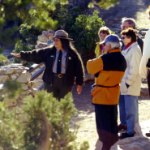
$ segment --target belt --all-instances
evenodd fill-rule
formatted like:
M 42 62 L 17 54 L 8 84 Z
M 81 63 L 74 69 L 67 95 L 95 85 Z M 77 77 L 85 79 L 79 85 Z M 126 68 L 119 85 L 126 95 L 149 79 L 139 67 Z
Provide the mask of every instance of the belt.
M 97 87 L 95 86 L 100 87 L 107 88 L 111 88 L 119 86 L 119 84 L 114 85 L 110 86 L 101 85 L 95 84 L 91 86 L 93 87 Z
M 66 75 L 64 74 L 60 74 L 54 73 L 54 76 L 58 78 L 62 78 Z

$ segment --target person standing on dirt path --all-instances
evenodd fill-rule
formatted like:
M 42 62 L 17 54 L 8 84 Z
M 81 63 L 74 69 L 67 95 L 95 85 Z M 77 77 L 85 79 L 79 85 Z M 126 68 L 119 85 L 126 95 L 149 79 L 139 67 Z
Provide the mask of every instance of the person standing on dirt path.
M 136 129 L 141 127 L 139 126 L 138 107 L 138 96 L 140 95 L 141 83 L 141 78 L 139 74 L 139 67 L 142 55 L 141 50 L 137 42 L 136 31 L 135 29 L 129 28 L 127 29 L 122 31 L 121 34 L 122 39 L 125 46 L 125 49 L 121 51 L 126 60 L 127 64 L 127 66 L 124 77 L 123 78 L 120 85 L 121 89 L 120 97 L 119 102 L 119 108 L 121 125 L 123 125 L 127 127 L 126 132 L 125 130 L 122 134 L 121 132 L 120 139 L 122 139 L 132 137 L 136 134 L 134 133 L 138 134 L 141 132 Z
M 124 74 L 126 67 L 126 61 L 124 57 L 121 53 L 120 45 L 120 41 L 118 36 L 114 34 L 112 34 L 107 36 L 103 42 L 104 46 L 104 49 L 107 53 L 94 59 L 88 60 L 87 63 L 87 72 L 95 76 L 95 82 L 91 91 L 92 99 L 92 103 L 94 104 L 95 108 L 95 112 L 97 131 L 99 138 L 99 140 L 101 140 L 103 144 L 102 150 L 110 150 L 111 146 L 118 140 L 117 119 L 117 107 L 119 99 L 120 91 L 120 87 L 119 85 Z
M 148 86 L 149 92 L 149 96 L 150 94 L 150 28 L 146 33 L 144 41 L 144 44 L 143 55 L 141 59 L 139 71 L 140 74 L 143 79 L 147 79 Z M 150 20 L 150 5 L 147 10 L 149 18 Z M 147 134 L 146 132 L 146 136 L 149 137 L 150 137 L 150 130 Z
M 125 30 L 129 28 L 136 29 L 137 27 L 136 22 L 134 18 L 131 18 L 123 17 L 121 21 L 121 31 Z M 122 105 L 124 105 L 122 101 L 120 99 L 119 102 L 119 108 L 120 124 L 118 126 L 118 131 L 120 132 L 124 131 L 123 132 L 127 130 L 127 126 L 125 125 L 123 120 L 122 118 L 124 115 L 122 107 Z M 137 34 L 137 42 L 141 50 L 142 53 L 143 50 L 143 41 Z M 123 44 L 121 49 L 123 50 L 121 51 L 125 50 L 126 47 L 122 39 L 122 44 Z
M 45 87 L 45 89 L 49 92 L 53 93 L 54 97 L 56 97 L 59 101 L 62 97 L 63 99 L 67 93 L 70 93 L 75 82 L 76 86 L 76 90 L 79 95 L 82 91 L 83 80 L 84 74 L 83 64 L 80 56 L 77 51 L 73 46 L 71 41 L 73 41 L 73 39 L 69 38 L 67 32 L 63 30 L 57 30 L 55 33 L 53 38 L 54 46 L 45 48 L 37 49 L 30 51 L 22 51 L 19 53 L 11 53 L 14 57 L 23 59 L 24 60 L 36 63 L 44 63 L 45 65 L 45 70 L 43 75 L 43 79 Z

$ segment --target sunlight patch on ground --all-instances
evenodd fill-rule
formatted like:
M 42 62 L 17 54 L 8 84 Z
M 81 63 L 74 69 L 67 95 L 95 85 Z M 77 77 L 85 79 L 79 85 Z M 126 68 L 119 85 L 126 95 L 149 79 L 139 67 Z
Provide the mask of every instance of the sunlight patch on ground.
M 140 100 L 139 103 L 139 118 L 140 122 L 144 121 L 148 119 L 150 119 L 150 110 L 149 112 L 150 108 L 150 100 L 142 100 L 144 101 Z

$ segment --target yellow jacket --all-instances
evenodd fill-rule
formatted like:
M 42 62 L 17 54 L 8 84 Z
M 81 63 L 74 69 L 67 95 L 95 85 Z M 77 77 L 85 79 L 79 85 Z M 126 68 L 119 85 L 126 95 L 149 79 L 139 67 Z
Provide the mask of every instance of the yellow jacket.
M 97 57 L 106 53 L 107 52 L 103 51 L 103 46 L 104 45 L 100 44 L 100 42 L 97 42 L 96 45 L 95 49 L 95 53 L 96 57 Z
M 96 57 L 100 56 L 101 54 L 100 43 L 98 42 L 97 41 L 95 49 L 95 53 Z
M 115 49 L 108 52 L 108 53 L 103 55 L 99 57 L 94 59 L 88 60 L 87 65 L 87 69 L 88 73 L 95 75 L 95 83 L 93 88 L 91 92 L 93 98 L 92 99 L 92 103 L 95 104 L 114 105 L 118 104 L 120 92 L 120 88 L 119 83 L 120 83 L 125 71 L 126 67 L 126 61 L 124 57 L 121 53 L 120 49 Z

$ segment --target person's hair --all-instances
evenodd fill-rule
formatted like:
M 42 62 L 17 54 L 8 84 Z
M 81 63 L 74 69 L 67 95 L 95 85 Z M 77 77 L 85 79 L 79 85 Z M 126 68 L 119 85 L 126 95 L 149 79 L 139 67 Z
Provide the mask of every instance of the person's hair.
M 126 23 L 127 21 L 131 28 L 132 26 L 135 30 L 136 28 L 136 23 L 135 19 L 131 18 L 123 17 L 121 21 L 122 25 L 125 21 Z
M 84 68 L 83 63 L 81 57 L 76 49 L 73 44 L 72 41 L 71 41 L 67 39 L 60 39 L 60 40 L 62 44 L 63 49 L 66 51 L 72 50 L 73 51 L 77 54 L 79 59 L 80 59 L 83 71 L 84 73 Z
M 67 51 L 71 49 L 72 50 L 77 51 L 74 46 L 72 42 L 67 39 L 61 39 L 60 37 L 60 40 L 62 44 L 63 49 Z
M 106 42 L 111 45 L 111 49 L 120 48 L 120 43 L 116 42 L 108 42 L 110 41 Z
M 108 35 L 111 34 L 111 31 L 108 27 L 104 26 L 100 28 L 98 32 L 98 35 L 102 32 Z
M 127 29 L 122 31 L 121 34 L 122 35 L 127 35 L 125 36 L 130 37 L 132 42 L 136 42 L 137 40 L 137 30 L 130 28 Z

